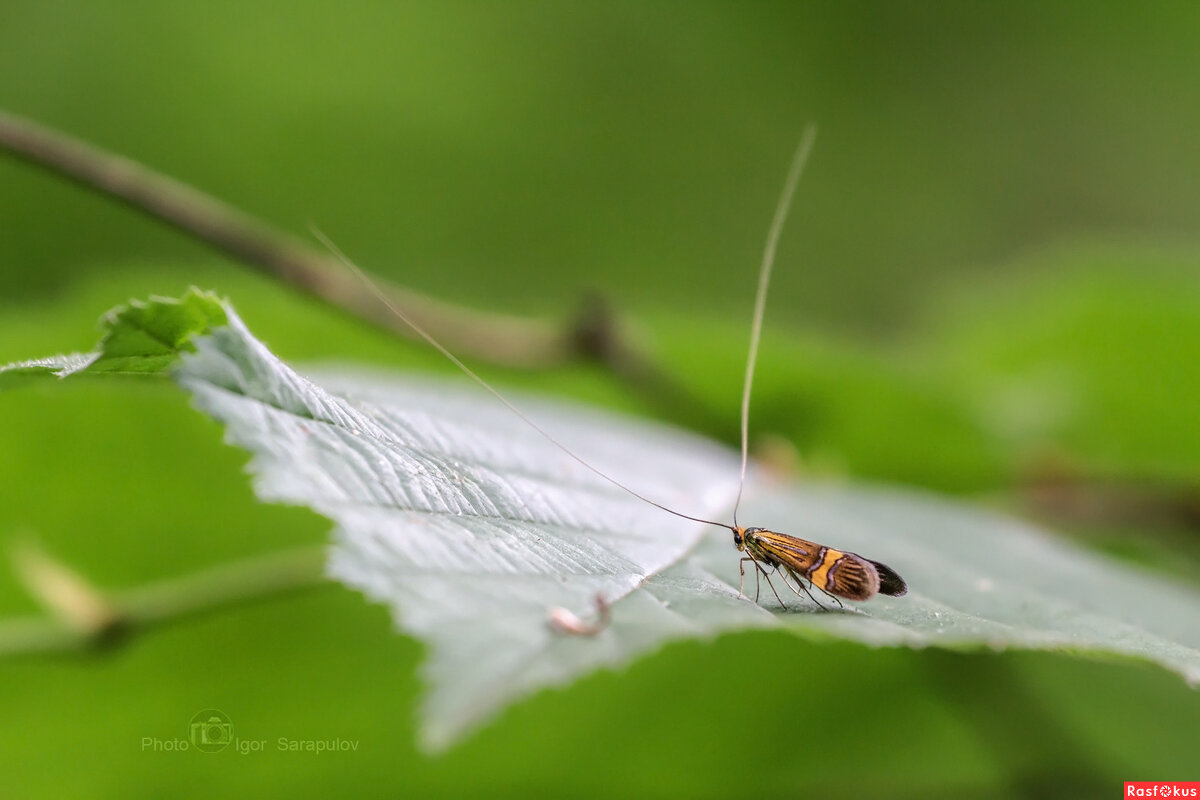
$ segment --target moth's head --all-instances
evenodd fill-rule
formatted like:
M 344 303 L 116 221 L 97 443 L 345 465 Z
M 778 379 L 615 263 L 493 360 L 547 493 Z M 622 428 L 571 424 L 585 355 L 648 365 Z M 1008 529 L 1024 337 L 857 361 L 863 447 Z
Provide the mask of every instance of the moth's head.
M 744 536 L 745 529 L 741 527 L 735 526 L 731 528 L 733 535 L 733 541 L 736 548 L 740 551 L 744 550 L 745 547 Z

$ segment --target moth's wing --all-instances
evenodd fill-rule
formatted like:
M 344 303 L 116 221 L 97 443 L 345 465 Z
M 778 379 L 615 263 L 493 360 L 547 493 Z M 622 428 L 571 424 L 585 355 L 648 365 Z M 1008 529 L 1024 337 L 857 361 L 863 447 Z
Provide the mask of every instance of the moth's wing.
M 885 564 L 867 559 L 853 553 L 838 551 L 807 540 L 758 528 L 753 541 L 754 547 L 768 563 L 784 565 L 798 578 L 803 577 L 829 593 L 849 600 L 866 601 L 878 593 L 902 597 L 907 591 L 906 583 L 896 572 Z
M 908 587 L 903 578 L 891 568 L 885 564 L 875 561 L 870 561 L 878 573 L 879 579 L 879 593 L 898 597 L 906 594 Z
M 831 594 L 851 600 L 864 601 L 875 595 L 880 589 L 880 576 L 872 565 L 875 564 L 852 553 L 844 553 L 832 566 L 827 574 L 827 585 L 822 587 Z
M 758 549 L 774 563 L 782 564 L 803 575 L 813 566 L 819 555 L 825 548 L 818 544 L 804 539 L 759 528 L 755 533 L 755 543 Z

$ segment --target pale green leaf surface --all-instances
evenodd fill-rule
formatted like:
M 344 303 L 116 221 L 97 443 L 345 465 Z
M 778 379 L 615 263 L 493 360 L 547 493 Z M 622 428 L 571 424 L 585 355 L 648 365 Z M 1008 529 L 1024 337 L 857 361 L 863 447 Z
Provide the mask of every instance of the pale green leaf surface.
M 620 491 L 563 453 L 490 398 L 471 387 L 385 380 L 379 376 L 325 376 L 322 387 L 299 376 L 271 355 L 231 313 L 230 325 L 197 342 L 197 353 L 185 357 L 179 379 L 195 396 L 197 405 L 226 423 L 230 440 L 255 454 L 250 467 L 261 498 L 305 505 L 338 522 L 330 565 L 331 575 L 391 607 L 400 627 L 428 644 L 422 730 L 425 743 L 439 747 L 520 696 L 546 686 L 567 683 L 600 666 L 619 665 L 670 640 L 771 623 L 771 614 L 738 598 L 736 590 L 693 564 L 677 564 L 701 536 L 700 525 L 670 516 Z M 725 448 L 677 431 L 595 413 L 530 402 L 529 409 L 546 428 L 561 432 L 588 461 L 628 484 L 647 488 L 657 500 L 702 515 L 730 505 L 737 462 Z M 586 617 L 597 594 L 618 602 L 612 626 L 597 638 L 580 638 L 554 633 L 546 623 L 552 607 L 564 607 Z
M 806 629 L 822 631 L 875 644 L 1058 648 L 1142 657 L 1182 674 L 1191 683 L 1200 682 L 1200 596 L 1195 591 L 1138 571 L 1046 535 L 1029 524 L 916 492 L 827 486 L 789 486 L 751 495 L 743 515 L 802 537 L 828 542 L 888 564 L 904 575 L 911 589 L 903 598 L 879 596 L 859 608 L 870 614 L 790 614 L 785 618 Z M 727 536 L 708 537 L 690 559 L 728 580 L 737 580 L 736 569 L 730 570 Z M 764 585 L 763 605 L 778 606 Z
M 427 643 L 422 736 L 428 746 L 443 747 L 517 698 L 544 687 L 565 684 L 599 667 L 619 666 L 672 640 L 761 626 L 786 625 L 808 635 L 845 638 L 873 645 L 1052 648 L 1145 658 L 1200 681 L 1200 596 L 1053 539 L 1025 524 L 916 493 L 855 488 L 785 486 L 748 494 L 741 519 L 858 552 L 894 566 L 911 584 L 906 598 L 879 597 L 855 609 L 822 611 L 777 583 L 790 612 L 776 615 L 738 596 L 738 557 L 727 530 L 705 530 L 641 503 L 584 469 L 475 387 L 362 374 L 327 372 L 317 385 L 277 361 L 230 313 L 230 326 L 199 342 L 197 354 L 185 356 L 180 378 L 201 408 L 227 423 L 231 441 L 250 450 L 258 494 L 268 500 L 306 505 L 338 522 L 330 565 L 331 575 L 392 608 L 399 627 Z M 732 502 L 737 459 L 727 449 L 683 433 L 628 419 L 524 400 L 528 412 L 590 462 L 658 501 L 697 516 L 724 520 Z M 597 592 L 615 604 L 612 626 L 594 639 L 556 634 L 545 625 L 550 608 L 562 606 L 587 617 Z M 778 605 L 764 585 L 762 607 Z

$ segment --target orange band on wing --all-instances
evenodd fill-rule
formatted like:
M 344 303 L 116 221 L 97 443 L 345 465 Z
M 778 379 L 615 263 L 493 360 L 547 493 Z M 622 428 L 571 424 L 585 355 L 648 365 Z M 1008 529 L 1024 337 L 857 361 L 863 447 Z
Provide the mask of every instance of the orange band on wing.
M 833 565 L 846 554 L 842 552 L 829 548 L 826 553 L 822 564 L 809 577 L 810 581 L 818 587 L 824 589 L 828 583 L 828 574 Z

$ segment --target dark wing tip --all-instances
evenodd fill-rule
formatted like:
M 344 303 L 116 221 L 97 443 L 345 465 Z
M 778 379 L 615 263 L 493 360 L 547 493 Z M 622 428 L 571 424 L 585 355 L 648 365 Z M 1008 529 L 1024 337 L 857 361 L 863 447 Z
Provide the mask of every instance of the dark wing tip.
M 880 562 L 874 561 L 869 562 L 875 567 L 879 575 L 880 583 L 879 592 L 886 595 L 899 597 L 905 595 L 908 589 L 907 585 L 903 578 L 890 567 Z

